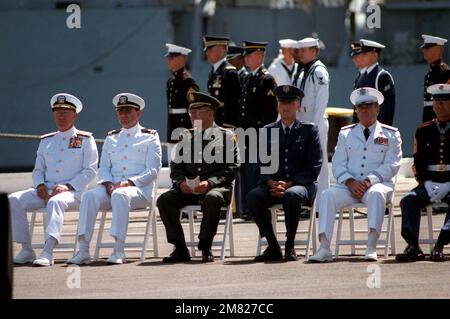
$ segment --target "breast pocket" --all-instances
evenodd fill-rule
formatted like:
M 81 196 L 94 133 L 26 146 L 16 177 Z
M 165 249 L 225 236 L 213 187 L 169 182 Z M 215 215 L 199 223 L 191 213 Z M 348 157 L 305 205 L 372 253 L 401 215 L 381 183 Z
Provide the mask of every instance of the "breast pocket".
M 380 162 L 384 161 L 388 148 L 388 146 L 386 145 L 374 145 L 374 146 L 371 151 L 371 155 L 374 161 L 376 162 Z

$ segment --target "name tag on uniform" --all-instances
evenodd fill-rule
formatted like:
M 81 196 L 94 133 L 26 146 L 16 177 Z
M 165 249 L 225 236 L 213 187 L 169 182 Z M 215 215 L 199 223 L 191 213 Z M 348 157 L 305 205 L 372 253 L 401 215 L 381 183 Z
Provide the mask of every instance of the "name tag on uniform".
M 388 138 L 382 136 L 378 136 L 380 137 L 377 137 L 374 141 L 375 144 L 382 145 L 388 145 Z
M 82 138 L 78 136 L 73 136 L 75 137 L 71 137 L 69 143 L 69 148 L 81 148 L 82 144 Z

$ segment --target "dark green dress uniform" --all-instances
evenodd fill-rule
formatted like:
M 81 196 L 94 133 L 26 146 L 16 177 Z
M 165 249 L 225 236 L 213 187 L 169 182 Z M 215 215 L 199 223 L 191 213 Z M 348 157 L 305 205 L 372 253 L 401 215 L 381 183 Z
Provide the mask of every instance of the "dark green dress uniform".
M 166 92 L 168 109 L 167 130 L 167 142 L 172 143 L 179 142 L 176 140 L 172 140 L 171 135 L 172 131 L 177 128 L 186 128 L 188 129 L 192 127 L 188 112 L 189 102 L 187 98 L 188 91 L 199 91 L 199 88 L 195 81 L 188 73 L 185 68 L 181 68 L 172 75 L 167 82 L 167 87 Z
M 435 119 L 436 115 L 433 110 L 432 101 L 432 95 L 427 92 L 427 88 L 433 84 L 446 83 L 449 78 L 449 69 L 448 65 L 444 63 L 441 59 L 440 59 L 429 65 L 430 67 L 424 79 L 424 105 L 422 122 L 426 122 Z
M 158 198 L 157 203 L 161 218 L 165 226 L 168 242 L 176 246 L 176 248 L 170 257 L 167 257 L 166 262 L 174 262 L 185 261 L 189 259 L 189 254 L 187 250 L 183 229 L 180 220 L 180 209 L 187 205 L 201 205 L 201 210 L 203 214 L 199 236 L 198 248 L 204 253 L 210 250 L 219 223 L 221 207 L 228 205 L 232 197 L 232 185 L 239 167 L 239 154 L 236 140 L 234 133 L 215 124 L 212 127 L 200 132 L 195 129 L 186 130 L 177 146 L 174 160 L 170 164 L 171 172 L 170 176 L 173 182 L 172 188 Z M 180 184 L 188 179 L 193 179 L 197 177 L 202 181 L 207 181 L 211 189 L 205 194 L 184 194 L 180 188 Z M 201 92 L 193 92 L 194 100 L 208 100 L 213 98 Z M 218 106 L 220 102 L 214 98 Z M 195 105 L 191 103 L 190 110 Z M 196 144 L 201 142 L 201 148 Z M 197 103 L 199 107 L 205 106 Z
M 225 127 L 237 127 L 238 114 L 241 98 L 241 93 L 239 78 L 236 68 L 228 62 L 224 60 L 222 64 L 218 67 L 216 71 L 212 69 L 209 74 L 207 85 L 209 94 L 217 99 L 222 103 L 222 107 L 217 110 L 215 121 L 217 125 Z

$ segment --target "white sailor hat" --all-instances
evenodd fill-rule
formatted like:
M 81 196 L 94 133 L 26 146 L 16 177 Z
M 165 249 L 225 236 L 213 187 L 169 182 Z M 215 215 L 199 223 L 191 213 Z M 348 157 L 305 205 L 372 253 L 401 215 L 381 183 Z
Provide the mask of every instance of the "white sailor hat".
M 292 39 L 282 39 L 278 41 L 280 42 L 279 43 L 281 48 L 296 48 L 297 46 L 297 41 L 296 41 Z
M 134 94 L 128 93 L 119 93 L 113 98 L 112 102 L 116 109 L 116 110 L 121 108 L 122 107 L 130 107 L 134 108 L 138 110 L 142 110 L 145 106 L 145 101 L 140 97 Z
M 192 50 L 187 48 L 172 44 L 167 43 L 165 44 L 168 50 L 168 51 L 165 55 L 166 57 L 171 56 L 183 55 L 187 56 Z
M 308 37 L 298 41 L 297 42 L 296 48 L 315 47 L 319 47 L 319 39 L 314 38 L 310 37 Z
M 73 109 L 77 113 L 81 112 L 82 108 L 82 102 L 76 97 L 70 94 L 64 93 L 58 93 L 53 96 L 50 101 L 51 109 L 53 110 L 56 108 L 64 108 Z
M 382 93 L 377 90 L 373 88 L 367 87 L 362 87 L 364 88 L 359 88 L 353 91 L 350 96 L 350 100 L 352 104 L 356 106 L 364 104 L 378 103 L 380 105 L 384 102 L 384 97 Z
M 422 48 L 428 48 L 437 45 L 443 46 L 447 41 L 447 39 L 439 37 L 423 34 L 422 35 L 422 39 L 423 37 L 424 43 L 419 47 Z
M 433 100 L 450 100 L 450 84 L 435 84 L 428 87 L 427 90 L 428 93 L 432 94 L 433 98 Z

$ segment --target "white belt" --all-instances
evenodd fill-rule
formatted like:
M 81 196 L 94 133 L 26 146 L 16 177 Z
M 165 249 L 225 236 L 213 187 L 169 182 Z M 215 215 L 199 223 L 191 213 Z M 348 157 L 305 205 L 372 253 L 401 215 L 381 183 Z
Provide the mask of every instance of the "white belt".
M 169 114 L 186 114 L 188 112 L 187 109 L 169 109 Z
M 424 101 L 424 107 L 431 106 L 433 105 L 433 101 Z
M 450 171 L 450 165 L 444 164 L 439 164 L 437 165 L 429 165 L 427 168 L 428 171 L 432 171 L 443 172 Z

